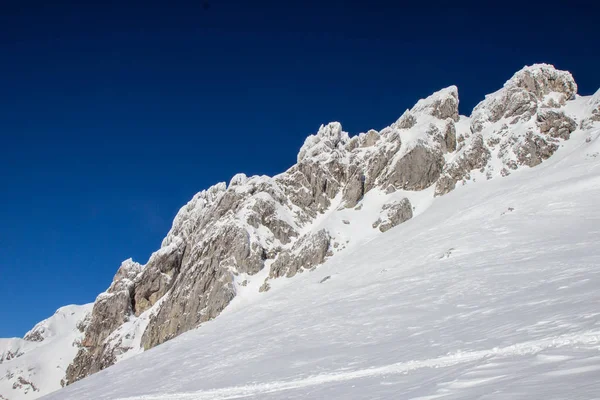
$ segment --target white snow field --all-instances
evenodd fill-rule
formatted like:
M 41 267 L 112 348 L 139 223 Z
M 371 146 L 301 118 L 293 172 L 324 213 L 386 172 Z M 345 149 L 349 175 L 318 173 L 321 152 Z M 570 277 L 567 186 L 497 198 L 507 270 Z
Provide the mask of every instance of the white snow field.
M 271 291 L 259 294 L 254 289 L 241 293 L 219 317 L 164 344 L 122 362 L 43 398 L 50 399 L 127 399 L 134 400 L 255 399 L 600 399 L 600 147 L 599 130 L 585 133 L 578 131 L 549 159 L 536 168 L 518 170 L 506 178 L 475 182 L 430 201 L 427 210 L 383 235 L 355 235 L 361 238 L 320 266 L 290 279 L 274 279 Z M 343 214 L 352 224 L 352 209 Z

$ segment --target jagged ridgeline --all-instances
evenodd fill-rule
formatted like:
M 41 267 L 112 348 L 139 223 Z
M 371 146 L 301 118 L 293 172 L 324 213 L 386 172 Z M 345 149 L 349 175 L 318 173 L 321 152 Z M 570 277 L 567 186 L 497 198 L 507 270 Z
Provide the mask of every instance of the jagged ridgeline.
M 498 91 L 487 96 L 473 111 L 471 117 L 458 116 L 458 89 L 454 86 L 443 89 L 420 101 L 387 128 L 350 137 L 336 121 L 320 127 L 317 134 L 309 136 L 300 150 L 296 165 L 275 177 L 235 175 L 229 184 L 221 183 L 199 193 L 179 211 L 161 247 L 144 266 L 129 260 L 122 264 L 108 290 L 97 297 L 82 346 L 67 372 L 67 383 L 73 382 L 113 364 L 128 351 L 156 346 L 217 316 L 235 297 L 238 286 L 265 269 L 269 272 L 261 274 L 260 291 L 269 290 L 271 280 L 313 268 L 344 247 L 346 241 L 319 221 L 336 210 L 353 208 L 360 214 L 363 200 L 373 192 L 383 193 L 391 200 L 382 205 L 366 229 L 378 229 L 382 232 L 413 217 L 413 209 L 407 192 L 429 190 L 432 197 L 446 194 L 460 184 L 507 175 L 523 166 L 534 167 L 553 154 L 563 140 L 568 140 L 572 131 L 589 127 L 600 118 L 597 103 L 584 110 L 569 105 L 576 99 L 577 86 L 570 73 L 557 70 L 549 65 L 533 65 L 518 72 Z
M 600 91 L 593 96 L 580 97 L 572 75 L 544 63 L 520 69 L 499 91 L 488 95 L 475 108 L 469 118 L 458 113 L 459 96 L 456 86 L 445 88 L 418 102 L 391 125 L 379 131 L 373 130 L 351 137 L 337 121 L 321 126 L 317 133 L 308 137 L 299 151 L 296 165 L 275 177 L 235 175 L 228 184 L 220 183 L 197 194 L 178 213 L 159 250 L 153 253 L 144 266 L 129 259 L 123 262 L 107 291 L 98 296 L 90 313 L 86 307 L 86 317 L 78 318 L 77 352 L 66 371 L 65 383 L 69 384 L 140 352 L 165 342 L 218 316 L 236 296 L 249 291 L 260 296 L 282 280 L 311 269 L 369 235 L 381 234 L 423 212 L 436 196 L 445 195 L 460 186 L 506 176 L 522 168 L 534 167 L 550 157 L 572 133 L 582 134 L 600 124 Z M 21 378 L 32 383 L 36 378 L 25 370 Z M 29 340 L 44 340 L 44 335 L 33 332 Z

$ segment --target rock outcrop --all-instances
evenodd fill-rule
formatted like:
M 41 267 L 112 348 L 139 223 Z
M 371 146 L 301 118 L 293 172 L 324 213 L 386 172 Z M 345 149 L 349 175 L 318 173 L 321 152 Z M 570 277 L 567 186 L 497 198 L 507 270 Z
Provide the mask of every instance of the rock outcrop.
M 571 118 L 565 115 L 563 111 L 543 110 L 537 114 L 537 121 L 540 132 L 553 138 L 560 138 L 566 140 L 570 138 L 570 134 L 577 128 L 576 122 Z
M 391 171 L 386 180 L 395 187 L 407 190 L 422 190 L 430 186 L 437 181 L 442 171 L 444 164 L 444 160 L 441 152 L 422 144 L 418 144 L 403 157 L 392 166 Z
M 557 107 L 564 105 L 566 101 L 574 99 L 577 92 L 577 86 L 570 72 L 556 70 L 553 66 L 545 64 L 537 64 L 530 67 L 526 67 L 518 72 L 498 91 L 489 95 L 475 107 L 472 114 L 471 131 L 480 133 L 485 127 L 502 119 L 510 120 L 511 125 L 520 121 L 527 121 L 532 118 L 540 106 Z
M 116 360 L 113 348 L 109 346 L 106 340 L 113 331 L 124 323 L 128 321 L 133 312 L 133 301 L 134 279 L 142 270 L 142 266 L 130 259 L 123 262 L 117 272 L 109 289 L 97 297 L 92 310 L 91 319 L 85 328 L 85 335 L 80 345 L 80 349 L 72 362 L 67 369 L 65 381 L 67 385 L 86 376 L 99 371 L 113 364 Z
M 381 232 L 385 232 L 394 227 L 402 223 L 407 221 L 413 217 L 413 212 L 411 204 L 407 198 L 403 198 L 402 200 L 383 205 L 382 210 L 382 214 L 378 220 L 373 223 L 373 229 L 378 227 Z
M 482 134 L 477 134 L 473 136 L 473 140 L 464 148 L 462 152 L 453 162 L 446 164 L 443 176 L 437 181 L 435 189 L 435 195 L 442 195 L 447 193 L 455 188 L 457 182 L 470 179 L 470 175 L 471 171 L 476 170 L 483 171 L 491 157 L 490 150 L 485 146 Z
M 283 251 L 271 265 L 269 276 L 275 278 L 285 276 L 289 278 L 300 272 L 304 269 L 310 269 L 322 263 L 327 255 L 332 255 L 329 251 L 331 237 L 326 230 L 321 230 L 316 233 L 304 236 L 299 240 L 288 250 Z

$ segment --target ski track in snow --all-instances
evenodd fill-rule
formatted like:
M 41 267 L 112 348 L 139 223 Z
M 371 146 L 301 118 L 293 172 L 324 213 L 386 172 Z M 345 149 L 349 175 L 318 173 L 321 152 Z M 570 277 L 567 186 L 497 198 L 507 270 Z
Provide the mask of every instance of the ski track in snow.
M 443 368 L 485 359 L 538 354 L 546 349 L 574 346 L 589 346 L 600 351 L 600 331 L 590 331 L 582 333 L 567 334 L 549 338 L 524 342 L 508 346 L 476 351 L 460 351 L 435 358 L 423 360 L 413 360 L 376 367 L 351 371 L 338 371 L 320 374 L 292 380 L 268 382 L 257 384 L 229 387 L 185 393 L 166 393 L 158 395 L 147 395 L 121 398 L 116 400 L 202 400 L 206 399 L 221 400 L 248 397 L 257 395 L 338 382 L 349 381 L 362 378 L 403 374 L 422 368 Z M 582 367 L 581 371 L 570 371 L 573 372 L 586 372 Z

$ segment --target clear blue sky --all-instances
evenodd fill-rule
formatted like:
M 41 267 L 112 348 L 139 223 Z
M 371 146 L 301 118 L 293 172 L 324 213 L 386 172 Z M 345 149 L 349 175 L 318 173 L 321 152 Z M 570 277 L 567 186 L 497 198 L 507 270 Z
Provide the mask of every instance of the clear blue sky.
M 0 323 L 0 337 L 20 336 L 61 305 L 90 302 L 108 286 L 121 261 L 131 256 L 143 264 L 158 247 L 178 209 L 198 191 L 239 172 L 273 175 L 291 166 L 305 137 L 327 121 L 338 120 L 352 134 L 389 125 L 420 98 L 451 84 L 458 85 L 462 113 L 466 115 L 485 94 L 500 88 L 504 81 L 525 64 L 548 62 L 573 72 L 582 94 L 591 94 L 599 87 L 598 8 L 591 3 L 546 2 L 542 8 L 522 1 L 513 5 L 499 1 L 490 9 L 482 2 L 445 9 L 432 1 L 406 7 L 401 2 L 363 1 L 266 1 L 200 0 L 193 2 L 81 2 L 3 1 L 0 16 Z

